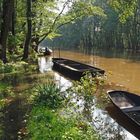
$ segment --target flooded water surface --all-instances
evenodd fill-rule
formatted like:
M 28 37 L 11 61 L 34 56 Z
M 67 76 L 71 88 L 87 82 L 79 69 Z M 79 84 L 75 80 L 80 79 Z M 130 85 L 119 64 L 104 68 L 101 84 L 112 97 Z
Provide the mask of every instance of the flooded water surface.
M 78 52 L 62 51 L 60 52 L 55 50 L 54 57 L 61 57 L 70 59 L 85 63 L 94 66 L 104 69 L 108 78 L 106 80 L 108 85 L 106 90 L 116 89 L 117 90 L 121 89 L 122 90 L 126 90 L 140 95 L 140 85 L 139 87 L 140 79 L 140 75 L 139 77 L 140 71 L 140 61 L 131 59 L 117 58 L 101 56 L 94 55 L 92 54 L 88 55 L 83 53 Z M 108 140 L 133 140 L 140 139 L 140 128 L 136 126 L 120 111 L 116 108 L 110 103 L 103 109 L 96 107 L 96 103 L 90 111 L 92 112 L 92 117 L 94 126 L 96 126 L 96 128 L 103 137 L 103 139 Z
M 140 73 L 140 61 L 136 61 L 129 59 L 116 58 L 106 57 L 102 56 L 102 57 L 94 55 L 93 54 L 89 55 L 82 53 L 66 51 L 61 51 L 59 55 L 59 51 L 55 51 L 54 56 L 57 57 L 62 57 L 78 61 L 88 64 L 93 65 L 91 66 L 96 66 L 105 70 L 107 77 L 107 82 L 110 84 L 115 85 L 113 88 L 113 86 L 110 88 L 116 89 L 121 88 L 119 89 L 129 90 L 130 92 L 134 92 L 138 94 L 140 94 Z
M 101 136 L 103 140 L 136 140 L 140 139 L 140 128 L 138 127 L 132 122 L 120 111 L 115 107 L 114 107 L 112 103 L 106 104 L 101 103 L 99 98 L 94 97 L 92 103 L 94 104 L 90 104 L 90 102 L 88 102 L 88 106 L 85 107 L 84 102 L 80 99 L 77 104 L 81 107 L 77 109 L 84 112 L 83 113 L 85 117 L 86 117 L 96 130 Z M 64 90 L 71 86 L 72 85 L 71 81 L 61 75 L 58 74 L 60 73 L 55 72 L 56 80 L 57 80 L 60 87 L 64 87 L 65 85 L 65 89 Z M 74 97 L 74 100 L 76 100 L 76 97 Z
M 27 97 L 30 92 L 30 89 L 38 83 L 45 83 L 49 78 L 54 79 L 58 85 L 62 90 L 66 90 L 68 87 L 73 86 L 71 80 L 55 71 L 52 70 L 52 57 L 62 57 L 67 58 L 88 64 L 104 69 L 106 71 L 107 79 L 107 85 L 106 90 L 113 89 L 119 89 L 128 90 L 135 93 L 140 94 L 140 85 L 139 87 L 140 79 L 140 61 L 132 61 L 131 59 L 113 58 L 103 56 L 99 56 L 91 54 L 86 54 L 78 52 L 66 51 L 60 51 L 62 52 L 55 51 L 53 56 L 47 57 L 39 57 L 38 59 L 39 71 L 31 74 L 17 74 L 1 76 L 0 82 L 3 84 L 6 84 L 11 87 L 11 92 L 13 92 L 16 97 L 14 101 L 9 104 L 5 109 L 5 113 L 3 117 L 1 117 L 1 123 L 0 128 L 3 132 L 3 140 L 11 140 L 22 139 L 22 135 L 24 134 L 24 130 L 26 117 L 26 112 L 30 107 L 25 100 L 25 96 Z M 99 99 L 95 97 L 93 99 L 93 103 L 89 108 L 85 109 L 85 115 L 89 120 L 90 122 L 95 128 L 104 140 L 136 140 L 140 139 L 140 129 L 131 122 L 127 118 L 127 117 L 110 103 L 106 105 L 100 103 Z M 84 109 L 82 106 L 82 100 L 81 103 L 81 109 Z

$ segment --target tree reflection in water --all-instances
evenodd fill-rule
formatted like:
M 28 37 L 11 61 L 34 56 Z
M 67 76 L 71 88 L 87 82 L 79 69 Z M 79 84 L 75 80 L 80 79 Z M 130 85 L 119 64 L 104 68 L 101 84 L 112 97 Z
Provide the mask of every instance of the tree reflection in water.
M 52 63 L 51 57 L 50 56 L 46 57 L 42 56 L 44 57 L 38 57 L 38 61 L 39 71 L 42 73 L 44 73 L 48 71 L 51 71 Z

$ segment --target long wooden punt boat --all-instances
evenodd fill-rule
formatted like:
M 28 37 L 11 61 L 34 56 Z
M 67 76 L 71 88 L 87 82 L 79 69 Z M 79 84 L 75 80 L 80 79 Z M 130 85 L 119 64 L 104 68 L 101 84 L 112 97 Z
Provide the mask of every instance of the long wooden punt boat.
M 87 71 L 89 72 L 94 76 L 98 75 L 96 74 L 100 75 L 103 75 L 105 71 L 101 69 L 91 66 L 75 61 L 63 58 L 54 58 L 52 59 L 53 63 L 53 69 L 58 71 L 59 72 L 73 79 L 79 79 L 83 76 L 84 76 Z
M 108 91 L 108 95 L 110 99 L 117 108 L 119 109 L 130 119 L 138 126 L 140 127 L 140 96 L 136 95 L 137 94 L 130 93 L 126 91 Z

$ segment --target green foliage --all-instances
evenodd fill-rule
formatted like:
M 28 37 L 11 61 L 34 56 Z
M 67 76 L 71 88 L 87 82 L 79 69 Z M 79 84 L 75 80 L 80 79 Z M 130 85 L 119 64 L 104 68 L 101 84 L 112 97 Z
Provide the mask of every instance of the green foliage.
M 0 83 L 0 99 L 3 99 L 8 97 L 9 96 L 13 96 L 13 91 L 12 93 L 11 87 L 8 86 L 8 84 L 2 83 Z
M 32 21 L 34 31 L 33 34 L 35 36 L 40 36 L 45 33 L 49 32 L 52 27 L 53 23 L 54 20 L 57 15 L 56 10 L 57 12 L 58 7 L 57 6 L 57 2 L 53 1 L 50 0 L 46 2 L 47 1 L 39 0 L 35 0 L 37 1 L 33 2 L 33 12 L 32 10 L 33 14 Z
M 57 108 L 61 106 L 62 106 L 64 98 L 62 92 L 61 94 L 60 90 L 53 81 L 48 81 L 47 83 L 42 85 L 38 85 L 36 88 L 36 94 L 34 98 L 35 103 L 38 104 L 42 104 L 48 107 L 49 108 Z
M 103 86 L 104 82 L 104 79 L 101 77 L 100 76 L 92 77 L 92 74 L 88 72 L 87 71 L 86 75 L 81 78 L 80 81 L 78 81 L 74 82 L 72 88 L 70 88 L 70 92 L 72 89 L 72 92 L 77 93 L 81 95 L 86 97 L 87 96 L 92 96 L 97 93 L 98 89 L 99 89 Z
M 2 60 L 0 63 L 0 73 L 8 73 L 13 72 L 14 67 L 13 66 L 12 64 L 6 63 L 8 64 L 3 64 Z
M 54 140 L 58 139 L 65 140 L 73 140 L 71 139 L 78 140 L 99 140 L 100 136 L 95 132 L 92 126 L 86 122 L 85 121 L 80 114 L 75 114 L 75 112 L 70 115 L 67 115 L 66 111 L 70 112 L 68 113 L 73 112 L 70 107 L 72 106 L 70 105 L 69 107 L 69 100 L 67 103 L 66 101 L 63 94 L 57 86 L 51 81 L 49 81 L 45 84 L 37 86 L 35 92 L 32 96 L 33 103 L 33 107 L 29 115 L 30 117 L 28 118 L 27 125 L 27 131 L 28 135 L 27 135 L 26 139 L 39 140 L 43 140 L 41 139 L 48 140 Z M 83 85 L 84 87 L 82 88 L 86 88 L 92 85 L 94 84 L 88 84 L 89 80 L 85 82 L 85 79 L 88 79 L 90 74 L 88 76 L 88 74 L 83 78 L 81 80 L 81 89 Z M 69 91 L 67 94 L 69 95 Z
M 139 1 L 135 0 L 128 0 L 130 1 L 122 0 L 111 0 L 110 3 L 110 4 L 113 8 L 117 12 L 119 16 L 118 15 L 120 22 L 125 23 L 126 22 L 128 18 L 134 16 L 134 13 L 136 9 L 137 3 Z
M 101 16 L 106 16 L 103 9 L 97 6 L 94 6 L 93 3 L 89 2 L 85 1 L 87 2 L 82 1 L 84 2 L 81 1 L 76 2 L 74 3 L 71 11 L 69 12 L 71 13 L 78 17 L 79 19 L 79 17 L 88 16 L 96 16 L 94 15 Z
M 57 113 L 51 110 L 49 110 L 45 107 L 43 106 L 39 106 L 33 108 L 28 122 L 27 129 L 29 133 L 29 138 L 26 139 L 39 140 L 43 140 L 41 139 L 48 140 L 54 140 L 58 139 L 65 140 L 73 140 L 71 139 L 78 140 L 93 140 L 100 139 L 98 135 L 95 132 L 92 127 L 88 126 L 85 122 L 81 122 L 72 118 L 64 118 Z
M 39 36 L 40 38 L 40 40 L 46 36 L 47 37 L 51 39 L 55 37 L 57 37 L 58 34 L 56 33 L 58 29 L 59 28 L 64 25 L 70 23 L 74 22 L 76 19 L 80 19 L 85 16 L 91 16 L 96 15 L 101 16 L 105 16 L 104 12 L 100 7 L 94 6 L 93 5 L 91 2 L 87 2 L 89 3 L 82 1 L 84 2 L 78 1 L 74 2 L 68 1 L 62 1 L 61 4 L 61 9 L 60 6 L 60 2 L 53 1 L 49 1 L 45 2 L 42 0 L 38 1 L 33 2 L 33 9 L 34 17 L 32 18 L 33 22 L 33 26 L 34 32 L 33 31 L 34 36 Z M 69 4 L 70 5 L 71 5 L 69 9 L 70 9 L 69 11 L 65 12 L 65 9 L 67 9 Z
M 37 66 L 32 64 L 33 65 L 30 65 L 27 63 L 23 61 L 18 62 L 14 63 L 14 62 L 3 64 L 2 60 L 1 62 L 0 60 L 0 73 L 21 73 L 31 71 L 29 72 L 34 71 L 37 69 Z
M 139 48 L 139 32 L 133 30 L 138 30 L 139 16 L 139 0 L 111 0 L 107 1 L 103 0 L 78 0 L 74 1 L 66 0 L 58 0 L 60 1 L 52 0 L 46 0 L 48 1 L 40 0 L 36 0 L 32 2 L 32 18 L 31 16 L 32 24 L 32 39 L 33 39 L 31 43 L 35 42 L 37 45 L 41 42 L 46 38 L 52 39 L 60 36 L 65 29 L 64 27 L 62 31 L 58 33 L 58 29 L 67 24 L 71 27 L 73 23 L 74 25 L 73 30 L 78 30 L 77 35 L 69 34 L 71 36 L 78 36 L 75 41 L 73 47 L 81 45 L 86 46 L 99 46 L 102 39 L 102 47 L 106 42 L 108 43 L 107 39 L 109 35 L 114 35 L 109 42 L 111 44 L 106 44 L 106 46 L 113 46 L 117 45 L 120 40 L 123 39 L 120 46 L 132 44 L 135 48 Z M 15 33 L 13 36 L 10 31 L 7 42 L 8 46 L 10 52 L 17 51 L 18 48 L 23 46 L 25 40 L 27 23 L 26 18 L 27 20 L 26 13 L 26 1 L 18 0 L 15 5 L 15 10 L 16 12 L 14 22 L 14 27 Z M 128 25 L 133 26 L 132 27 L 131 31 L 125 31 L 126 33 L 124 35 L 124 30 L 128 29 L 127 27 Z M 121 24 L 124 23 L 126 24 L 127 22 L 129 23 L 126 27 L 126 29 L 123 29 Z M 84 22 L 79 26 L 79 30 L 76 26 L 79 21 Z M 2 1 L 0 1 L 0 11 L 3 12 L 2 7 Z M 1 28 L 2 17 L 0 17 L 0 26 Z M 22 51 L 18 53 L 23 54 L 23 48 Z M 64 34 L 65 39 L 67 35 Z M 133 33 L 135 35 L 130 35 Z M 74 37 L 70 39 L 73 40 Z M 87 26 L 85 23 L 88 23 Z M 90 25 L 89 23 L 90 20 Z M 121 36 L 120 34 L 121 31 Z M 64 43 L 67 44 L 69 43 Z M 14 50 L 13 48 L 14 45 Z
M 10 86 L 6 83 L 0 82 L 0 109 L 2 109 L 5 105 L 8 99 L 9 98 L 15 97 L 14 96 L 14 94 L 12 90 L 11 86 Z
M 17 49 L 18 49 L 18 48 L 23 42 L 25 36 L 23 32 L 21 32 L 23 31 L 19 32 L 15 35 L 17 36 L 13 35 L 12 34 L 10 31 L 8 38 L 8 48 L 10 49 L 14 49 L 12 50 Z M 17 48 L 12 48 L 15 47 Z M 22 49 L 22 51 L 23 51 L 23 50 Z M 13 52 L 14 52 L 14 51 L 13 50 Z
M 71 47 L 79 49 L 83 49 L 89 52 L 91 52 L 90 50 L 96 51 L 98 49 L 108 49 L 108 48 L 113 50 L 118 49 L 131 49 L 137 51 L 140 49 L 139 44 L 140 44 L 139 25 L 140 20 L 139 16 L 140 2 L 137 0 L 128 0 L 130 1 L 122 0 L 108 0 L 110 1 L 102 0 L 97 0 L 94 2 L 92 1 L 93 5 L 92 8 L 99 9 L 98 8 L 103 12 L 99 12 L 99 16 L 95 14 L 96 10 L 94 11 L 92 15 L 91 16 L 90 7 L 88 12 L 87 11 L 86 6 L 91 5 L 89 1 L 82 7 L 80 12 L 80 6 L 85 4 L 80 4 L 78 6 L 78 1 L 76 5 L 76 6 L 72 8 L 69 12 L 71 16 L 67 17 L 70 19 L 70 17 L 74 19 L 74 17 L 78 16 L 80 18 L 76 19 L 63 27 L 62 26 L 59 32 L 63 36 L 53 39 L 53 41 L 46 40 L 46 42 L 44 42 L 44 45 L 48 44 L 47 45 L 55 47 L 61 46 L 61 48 L 71 48 Z M 100 13 L 105 13 L 106 16 L 104 16 Z M 89 16 L 83 16 L 87 14 L 89 12 Z M 67 21 L 66 17 L 63 17 L 65 21 Z M 86 1 L 81 1 L 84 2 Z M 106 18 L 101 18 L 104 17 Z

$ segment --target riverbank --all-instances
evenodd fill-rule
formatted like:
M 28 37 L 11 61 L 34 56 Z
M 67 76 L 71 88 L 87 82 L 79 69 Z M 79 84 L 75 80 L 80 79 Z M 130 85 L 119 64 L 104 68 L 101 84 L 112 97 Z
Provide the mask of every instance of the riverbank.
M 58 73 L 51 70 L 51 59 L 45 58 L 42 60 L 49 60 L 49 66 L 47 62 L 45 64 L 43 63 L 39 63 L 41 59 L 39 57 L 38 63 L 43 65 L 40 70 L 42 71 L 44 68 L 44 73 L 40 73 L 35 71 L 31 73 L 20 73 L 16 73 L 1 76 L 1 83 L 3 91 L 7 91 L 5 89 L 9 87 L 9 93 L 13 93 L 12 94 L 5 97 L 4 95 L 5 101 L 10 98 L 9 102 L 6 102 L 5 107 L 5 112 L 3 112 L 1 108 L 1 110 L 2 116 L 0 120 L 1 132 L 1 138 L 4 138 L 6 136 L 7 139 L 15 140 L 16 139 L 25 139 L 25 137 L 30 138 L 26 135 L 30 134 L 30 133 L 29 129 L 27 132 L 27 125 L 30 113 L 34 108 L 32 102 L 34 91 L 32 89 L 40 84 L 41 85 L 47 83 L 48 79 L 54 81 L 57 85 L 57 86 L 62 88 L 62 91 L 66 91 L 66 89 L 72 86 L 72 81 L 69 80 L 64 77 Z M 121 121 L 126 119 L 122 116 L 118 119 L 112 119 L 113 117 L 112 116 L 116 116 L 116 112 L 113 107 L 110 107 L 110 104 L 107 103 L 102 100 L 101 94 L 96 94 L 96 96 L 90 96 L 93 98 L 86 98 L 87 102 L 86 101 L 87 104 L 84 104 L 83 99 L 80 95 L 78 99 L 76 95 L 72 96 L 71 101 L 74 101 L 74 105 L 77 104 L 78 110 L 75 110 L 76 108 L 71 109 L 77 112 L 82 111 L 86 119 L 94 129 L 95 133 L 99 136 L 103 136 L 104 139 L 112 139 L 118 137 L 123 139 L 127 139 L 131 137 L 135 140 L 137 139 L 131 134 L 132 132 L 135 136 L 134 128 L 131 132 L 131 124 L 130 126 L 128 122 L 128 128 L 124 129 L 123 125 L 125 125 L 125 121 Z M 51 112 L 55 114 L 51 114 L 50 110 L 45 110 L 42 112 L 50 112 L 51 115 L 55 117 L 60 115 L 60 120 L 61 118 L 61 114 L 63 117 L 64 112 L 60 109 L 57 109 L 61 112 Z M 33 124 L 37 126 L 37 122 Z M 90 90 L 90 87 L 85 88 Z M 38 110 L 37 113 L 41 113 Z M 13 119 L 13 116 L 15 116 L 15 119 Z M 122 122 L 120 126 L 119 122 Z M 68 114 L 70 110 L 69 109 L 67 115 Z M 8 123 L 3 123 L 5 122 L 10 122 Z M 13 133 L 13 130 L 17 130 L 15 131 Z M 86 109 L 84 106 L 86 105 Z M 38 114 L 34 114 L 35 116 Z M 137 133 L 136 136 L 138 137 Z M 80 83 L 77 84 L 80 85 Z M 40 106 L 37 107 L 40 108 Z M 2 89 L 1 92 L 2 94 Z M 107 111 L 106 109 L 107 106 Z M 111 117 L 110 116 L 111 113 Z

